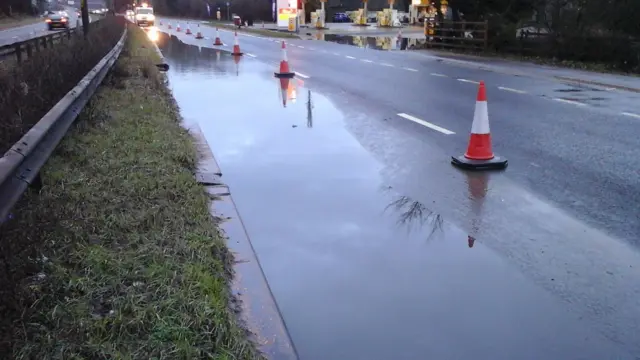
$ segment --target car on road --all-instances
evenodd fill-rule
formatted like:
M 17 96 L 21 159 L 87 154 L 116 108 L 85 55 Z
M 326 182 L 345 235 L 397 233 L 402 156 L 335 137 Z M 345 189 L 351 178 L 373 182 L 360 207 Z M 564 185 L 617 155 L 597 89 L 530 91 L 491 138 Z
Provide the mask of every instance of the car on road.
M 49 14 L 45 20 L 49 31 L 56 29 L 69 29 L 69 16 L 65 13 L 52 13 L 54 14 Z
M 349 17 L 346 13 L 340 12 L 339 13 L 335 13 L 333 16 L 333 22 L 340 23 L 345 22 L 349 22 L 351 21 Z
M 153 8 L 149 7 L 137 7 L 135 10 L 135 23 L 139 26 L 154 26 L 155 20 L 154 11 L 153 13 Z

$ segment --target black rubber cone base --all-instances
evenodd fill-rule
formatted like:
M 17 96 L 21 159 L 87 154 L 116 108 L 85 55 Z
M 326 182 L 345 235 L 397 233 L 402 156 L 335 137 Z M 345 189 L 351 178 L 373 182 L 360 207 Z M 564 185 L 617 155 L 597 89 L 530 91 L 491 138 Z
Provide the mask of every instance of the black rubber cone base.
M 276 73 L 278 72 L 274 73 L 274 74 L 276 78 L 290 78 L 288 79 L 295 77 L 295 73 L 291 72 L 285 73 Z
M 452 157 L 451 163 L 455 166 L 459 167 L 463 169 L 472 170 L 501 170 L 506 168 L 508 164 L 507 159 L 497 156 L 492 159 L 488 160 L 473 160 L 467 158 L 463 156 Z
M 235 56 L 241 56 L 245 53 L 239 52 L 241 53 L 233 53 L 230 55 Z
M 194 38 L 198 39 L 202 39 L 205 37 L 201 36 L 197 36 Z

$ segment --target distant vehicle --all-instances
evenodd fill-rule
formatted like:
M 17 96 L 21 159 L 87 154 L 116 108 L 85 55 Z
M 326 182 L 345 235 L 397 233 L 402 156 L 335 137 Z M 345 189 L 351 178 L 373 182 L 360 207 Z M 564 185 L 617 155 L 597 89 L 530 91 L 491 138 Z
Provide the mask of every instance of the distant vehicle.
M 344 22 L 349 22 L 351 21 L 347 14 L 345 13 L 335 13 L 333 16 L 333 22 L 339 23 Z
M 135 10 L 135 23 L 139 26 L 154 26 L 155 18 L 153 8 L 149 7 L 136 7 Z
M 64 14 L 60 13 L 56 13 L 50 14 L 47 17 L 45 21 L 49 31 L 53 30 L 57 28 L 60 29 L 68 29 L 69 27 L 69 20 L 68 15 Z
M 516 38 L 537 38 L 546 36 L 550 33 L 547 27 L 543 24 L 532 22 L 528 22 L 523 24 L 523 25 L 516 29 Z

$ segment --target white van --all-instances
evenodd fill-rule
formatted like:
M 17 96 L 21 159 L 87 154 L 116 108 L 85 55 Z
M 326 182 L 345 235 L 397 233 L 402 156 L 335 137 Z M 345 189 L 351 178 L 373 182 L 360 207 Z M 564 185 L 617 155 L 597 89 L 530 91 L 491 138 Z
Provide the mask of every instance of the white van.
M 135 23 L 139 26 L 154 26 L 155 20 L 154 12 L 152 7 L 146 7 L 135 7 Z

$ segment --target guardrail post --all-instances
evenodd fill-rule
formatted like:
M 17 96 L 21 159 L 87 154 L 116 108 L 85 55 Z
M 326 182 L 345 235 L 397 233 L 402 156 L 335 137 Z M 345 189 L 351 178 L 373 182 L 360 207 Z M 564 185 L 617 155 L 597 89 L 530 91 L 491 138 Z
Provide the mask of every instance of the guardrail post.
M 47 47 L 47 40 L 45 36 L 44 38 L 40 39 L 42 40 L 42 44 L 44 49 L 47 49 L 48 45 Z
M 31 42 L 27 42 L 29 43 L 26 43 L 26 49 L 27 57 L 30 58 L 32 57 L 32 47 Z
M 37 191 L 41 190 L 43 186 L 43 184 L 40 172 L 38 172 L 34 179 L 31 182 L 29 186 L 33 189 Z
M 21 45 L 22 44 L 18 43 L 16 44 L 15 45 L 15 50 L 17 62 L 20 63 L 22 62 L 22 58 Z
M 53 44 L 54 36 L 52 36 L 48 38 L 49 40 L 49 44 L 50 42 L 51 47 L 53 47 Z M 61 36 L 60 36 L 61 38 L 63 37 Z
M 40 50 L 40 40 L 36 38 L 34 41 L 34 44 L 36 52 L 39 52 Z
M 66 30 L 67 38 L 70 39 L 71 37 L 71 30 L 69 29 Z

